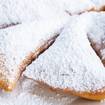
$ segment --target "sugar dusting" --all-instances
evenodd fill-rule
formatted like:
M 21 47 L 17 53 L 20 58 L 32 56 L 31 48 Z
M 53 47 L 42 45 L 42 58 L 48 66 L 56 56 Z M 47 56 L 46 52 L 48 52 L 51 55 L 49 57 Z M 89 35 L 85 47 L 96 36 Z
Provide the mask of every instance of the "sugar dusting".
M 88 32 L 88 36 L 90 40 L 90 41 L 93 45 L 94 50 L 96 51 L 101 59 L 101 60 L 105 61 L 105 13 L 103 12 L 101 13 L 92 13 L 94 14 L 90 13 L 92 14 L 90 15 L 86 15 L 89 17 L 90 16 L 91 20 L 91 27 L 89 31 Z
M 94 9 L 99 10 L 99 8 L 102 8 L 105 4 L 105 0 L 65 0 L 67 1 L 63 0 L 0 0 L 0 25 L 10 24 L 13 23 L 13 24 L 16 23 L 20 23 L 36 21 L 41 19 L 50 18 L 52 17 L 53 12 L 57 14 L 58 13 L 62 11 L 62 12 L 67 11 L 71 14 L 79 13 L 83 12 L 87 10 L 90 10 L 94 8 Z
M 86 13 L 80 16 L 74 16 L 70 18 L 70 22 L 68 24 L 61 33 L 53 45 L 46 51 L 35 61 L 29 66 L 25 72 L 25 76 L 26 75 L 31 78 L 34 78 L 35 80 L 39 80 L 44 82 L 53 87 L 58 88 L 69 88 L 78 91 L 95 91 L 104 87 L 105 87 L 105 69 L 101 61 L 94 51 L 90 45 L 89 41 L 87 37 L 87 34 L 91 29 L 92 28 L 94 32 L 94 28 L 93 23 L 98 19 L 94 20 L 95 16 L 97 19 L 97 15 L 94 15 L 98 13 L 92 13 Z M 94 17 L 93 19 L 91 18 Z
M 90 46 L 86 35 L 88 34 L 90 38 L 100 44 L 102 39 L 104 44 L 104 32 L 105 28 L 104 23 L 104 13 L 100 14 L 96 13 L 88 13 L 81 15 L 78 20 L 78 16 L 73 16 L 74 20 L 70 17 L 70 21 L 73 20 L 73 22 L 70 22 L 68 26 L 63 30 L 61 34 L 53 45 L 32 64 L 24 74 L 29 77 L 33 78 L 37 80 L 41 80 L 49 84 L 50 86 L 64 88 L 69 88 L 73 89 L 77 91 L 90 91 L 90 90 L 94 91 L 101 88 L 105 86 L 104 68 L 100 60 Z M 67 11 L 72 14 L 78 13 L 94 8 L 99 9 L 105 4 L 105 0 L 66 0 L 68 1 L 62 0 L 0 0 L 0 28 L 5 28 L 6 24 L 24 23 L 23 24 L 6 29 L 0 30 L 0 68 L 2 68 L 2 74 L 5 75 L 3 79 L 14 80 L 16 75 L 18 71 L 16 71 L 17 66 L 21 61 L 28 53 L 32 51 L 45 41 L 54 35 L 60 32 L 68 19 L 68 15 L 63 12 Z M 33 104 L 40 105 L 66 105 L 71 103 L 75 98 L 65 97 L 60 97 L 56 94 L 53 96 L 46 98 L 46 95 L 42 97 L 41 91 L 33 88 L 36 86 L 33 86 L 35 82 L 32 80 L 24 79 L 26 80 L 22 80 L 18 87 L 11 93 L 9 94 L 4 93 L 0 92 L 0 103 L 3 105 L 35 105 Z M 99 52 L 101 53 L 104 60 L 105 54 L 104 48 Z M 35 92 L 39 94 L 41 95 L 35 95 Z M 99 77 L 100 74 L 100 79 Z M 34 91 L 34 96 L 33 94 Z
M 1 66 L 3 70 L 0 71 L 0 72 L 4 77 L 2 78 L 1 76 L 1 79 L 8 79 L 9 82 L 9 80 L 11 81 L 15 79 L 16 79 L 17 74 L 19 71 L 18 67 L 20 63 L 24 60 L 27 55 L 34 51 L 39 47 L 46 41 L 52 37 L 58 34 L 61 30 L 67 21 L 69 16 L 66 14 L 59 14 L 59 12 L 56 16 L 46 20 L 42 20 L 29 23 L 25 23 L 12 27 L 0 30 L 0 57 L 3 58 L 4 56 L 5 60 L 2 64 L 2 62 L 0 62 L 0 68 Z M 53 20 L 51 19 L 53 18 Z M 4 68 L 5 67 L 7 68 Z
M 24 105 L 22 104 L 27 105 L 66 105 L 71 104 L 75 99 L 76 101 L 77 97 L 69 96 L 68 95 L 59 93 L 59 95 L 58 95 L 54 92 L 49 89 L 48 87 L 44 87 L 37 83 L 33 80 L 29 79 L 25 77 L 22 77 L 15 90 L 10 93 L 1 92 L 0 90 L 0 104 L 3 105 Z
M 94 11 L 100 10 L 104 5 L 105 7 L 105 0 L 65 0 L 67 1 L 63 0 L 56 0 L 54 1 L 58 1 L 61 8 L 62 9 L 66 10 L 67 11 L 71 14 L 77 14 L 83 12 L 85 12 L 89 10 L 96 10 Z
M 0 0 L 0 25 L 2 25 L 14 23 L 14 24 L 16 23 L 20 23 L 38 21 L 43 19 L 47 19 L 46 20 L 55 16 L 56 18 L 56 14 L 57 14 L 61 12 L 63 13 L 63 11 L 61 11 L 57 5 L 57 4 L 56 0 L 48 1 L 50 0 Z

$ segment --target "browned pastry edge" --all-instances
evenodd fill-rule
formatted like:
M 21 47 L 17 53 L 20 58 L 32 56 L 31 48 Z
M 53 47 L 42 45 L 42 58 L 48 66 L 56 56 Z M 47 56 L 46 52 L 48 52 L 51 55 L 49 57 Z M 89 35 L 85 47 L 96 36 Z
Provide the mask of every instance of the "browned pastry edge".
M 104 5 L 98 10 L 101 11 L 105 11 L 105 5 Z
M 73 14 L 71 13 L 67 10 L 64 11 L 71 16 L 75 14 L 79 15 L 86 12 L 96 11 L 100 11 L 98 10 L 97 10 L 93 7 L 89 9 L 87 9 L 77 13 L 73 13 Z
M 94 92 L 77 92 L 73 90 L 71 90 L 67 88 L 68 89 L 55 89 L 57 90 L 61 90 L 65 93 L 67 93 L 77 96 L 87 99 L 92 100 L 98 100 L 96 101 L 101 100 L 105 99 L 105 88 L 103 88 Z
M 96 90 L 96 91 L 83 92 L 79 91 L 81 92 L 73 90 L 69 88 L 62 89 L 60 88 L 55 88 L 51 86 L 50 86 L 46 83 L 43 81 L 35 81 L 42 85 L 46 85 L 47 86 L 53 91 L 58 92 L 62 92 L 69 95 L 80 96 L 78 97 L 84 98 L 89 100 L 93 100 L 97 101 L 104 100 L 105 98 L 105 87 L 104 87 L 101 89 Z M 31 77 L 30 79 L 32 79 Z M 33 78 L 33 80 L 34 80 L 34 79 Z
M 54 42 L 56 39 L 58 35 L 55 35 L 55 36 L 51 38 L 45 42 L 43 43 L 45 44 L 43 44 L 38 47 L 37 48 L 34 52 L 29 52 L 31 53 L 27 56 L 26 57 L 20 64 L 18 70 L 19 68 L 18 72 L 19 71 L 17 76 L 15 80 L 16 81 L 11 82 L 7 80 L 0 80 L 0 88 L 6 91 L 12 91 L 16 85 L 18 80 L 19 80 L 19 79 L 21 75 L 28 65 L 32 63 L 33 60 L 37 59 L 37 57 L 50 47 Z
M 67 10 L 64 11 L 71 16 L 75 14 L 79 15 L 86 12 L 104 12 L 105 10 L 105 5 L 102 6 L 102 7 L 98 9 L 94 7 L 93 7 L 89 9 L 87 9 L 77 13 L 72 13 L 74 14 L 71 13 Z

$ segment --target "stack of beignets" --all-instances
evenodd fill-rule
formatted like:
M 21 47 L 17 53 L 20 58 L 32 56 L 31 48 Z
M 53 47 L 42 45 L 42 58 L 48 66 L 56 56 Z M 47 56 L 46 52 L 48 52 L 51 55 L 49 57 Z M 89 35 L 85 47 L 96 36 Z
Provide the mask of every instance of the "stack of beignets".
M 24 75 L 42 84 L 46 84 L 51 87 L 54 91 L 60 90 L 73 95 L 78 96 L 89 99 L 96 100 L 101 100 L 105 98 L 105 66 L 104 68 L 105 62 L 105 14 L 104 10 L 105 4 L 105 0 L 76 0 L 74 1 L 70 0 L 64 1 L 66 0 L 51 0 L 53 1 L 45 0 L 2 0 L 0 2 L 0 88 L 6 91 L 10 91 L 14 89 L 20 77 L 22 76 L 24 70 Z

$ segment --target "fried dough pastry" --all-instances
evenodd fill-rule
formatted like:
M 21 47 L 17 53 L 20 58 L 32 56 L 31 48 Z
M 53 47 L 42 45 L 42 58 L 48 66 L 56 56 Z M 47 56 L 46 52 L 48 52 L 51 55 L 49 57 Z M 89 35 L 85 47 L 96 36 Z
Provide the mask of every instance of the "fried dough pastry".
M 45 50 L 52 44 L 63 27 L 68 18 L 66 16 L 65 18 L 59 17 L 61 18 L 57 18 L 45 21 L 43 19 L 42 21 L 29 23 L 21 24 L 11 27 L 5 29 L 1 29 L 0 32 L 0 88 L 4 89 L 4 90 L 8 91 L 13 89 L 17 82 L 17 81 L 24 70 L 25 70 L 26 66 L 30 64 L 33 60 L 37 58 L 39 54 L 40 54 Z M 55 22 L 57 23 L 54 23 Z
M 87 13 L 83 14 L 80 16 L 74 16 L 70 18 L 70 21 L 67 26 L 63 29 L 61 33 L 57 38 L 53 45 L 41 55 L 30 65 L 24 73 L 27 76 L 43 83 L 45 83 L 52 87 L 52 89 L 57 90 L 62 90 L 65 92 L 78 96 L 88 99 L 95 100 L 101 100 L 105 98 L 105 68 L 100 59 L 95 52 L 91 46 L 87 36 L 88 32 L 94 32 L 95 28 L 98 32 L 98 26 L 99 28 L 102 20 L 98 17 L 102 17 L 103 20 L 105 16 L 105 14 L 103 13 L 99 13 L 93 12 L 91 13 Z M 97 28 L 93 25 L 99 21 L 100 19 L 100 25 L 96 24 Z M 98 34 L 96 31 L 96 35 Z M 101 29 L 103 29 L 102 26 Z

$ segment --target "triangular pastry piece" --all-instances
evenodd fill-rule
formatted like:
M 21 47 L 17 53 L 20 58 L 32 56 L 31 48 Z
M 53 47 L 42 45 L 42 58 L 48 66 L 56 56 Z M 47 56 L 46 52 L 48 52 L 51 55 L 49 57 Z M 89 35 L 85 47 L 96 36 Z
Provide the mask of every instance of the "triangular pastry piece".
M 89 99 L 96 100 L 100 100 L 105 98 L 105 69 L 100 59 L 92 48 L 87 37 L 88 25 L 90 21 L 88 21 L 86 17 L 86 20 L 84 17 L 88 15 L 84 14 L 84 16 L 81 16 L 79 19 L 79 16 L 74 16 L 70 18 L 70 22 L 68 24 L 57 38 L 53 45 L 49 47 L 49 49 L 45 51 L 42 55 L 38 56 L 40 57 L 34 61 L 27 69 L 24 74 L 29 77 L 41 82 L 43 82 L 47 84 L 53 88 L 54 89 L 60 89 L 66 92 Z M 93 28 L 95 27 L 93 26 L 92 26 Z
M 4 29 L 0 30 L 0 88 L 2 88 L 6 90 L 12 90 L 22 72 L 28 64 L 29 64 L 41 53 L 51 45 L 56 38 L 59 33 L 63 27 L 66 21 L 67 21 L 67 17 L 65 15 L 65 18 L 63 17 L 53 19 L 45 21 L 42 20 L 42 21 L 35 23 L 37 22 L 23 24 L 12 27 L 11 27 Z

